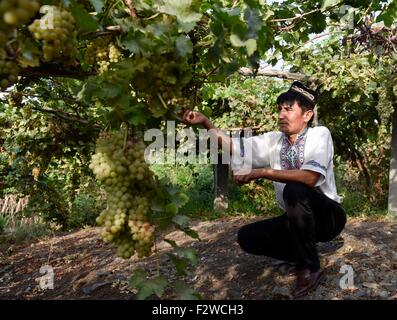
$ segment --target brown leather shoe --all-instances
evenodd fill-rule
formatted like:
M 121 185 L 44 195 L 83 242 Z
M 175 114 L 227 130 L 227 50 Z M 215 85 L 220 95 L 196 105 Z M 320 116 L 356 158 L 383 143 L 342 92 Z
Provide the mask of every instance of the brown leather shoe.
M 323 277 L 325 272 L 321 269 L 320 269 L 314 272 L 312 272 L 308 269 L 301 269 L 296 271 L 296 284 L 293 293 L 294 298 L 300 297 L 306 294 L 311 290 L 316 288 Z

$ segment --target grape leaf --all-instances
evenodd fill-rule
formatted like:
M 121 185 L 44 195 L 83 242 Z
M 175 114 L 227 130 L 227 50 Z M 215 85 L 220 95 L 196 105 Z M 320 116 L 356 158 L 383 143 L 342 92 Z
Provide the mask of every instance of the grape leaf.
M 166 1 L 162 1 L 162 5 L 159 5 L 158 10 L 161 12 L 176 16 L 178 23 L 182 28 L 183 32 L 188 32 L 192 30 L 201 17 L 201 14 L 193 10 L 192 5 L 193 0 L 168 0 Z
M 245 48 L 246 46 L 248 56 L 251 56 L 257 49 L 257 41 L 254 39 L 250 39 L 245 42 Z
M 377 17 L 376 21 L 379 22 L 383 21 L 384 23 L 387 27 L 391 27 L 391 26 L 397 17 L 397 8 L 391 5 L 389 8 Z
M 140 31 L 135 31 L 137 32 L 129 32 L 129 33 L 126 38 L 122 41 L 122 45 L 128 50 L 131 52 L 139 55 L 148 56 L 150 55 L 151 42 L 149 38 L 144 33 Z
M 179 208 L 183 207 L 189 200 L 189 196 L 187 195 L 183 192 L 178 192 L 172 196 L 172 202 Z
M 236 47 L 241 47 L 245 46 L 245 42 L 241 40 L 239 36 L 235 34 L 231 34 L 230 37 L 231 44 Z
M 71 4 L 69 7 L 75 19 L 78 29 L 82 32 L 89 32 L 98 30 L 99 26 L 99 25 L 95 18 L 86 11 L 83 6 L 75 2 L 75 0 L 71 0 Z
M 162 296 L 167 285 L 167 280 L 163 276 L 159 276 L 155 278 L 148 279 L 146 274 L 143 270 L 138 270 L 134 272 L 133 276 L 130 277 L 129 281 L 129 285 L 134 288 L 138 290 L 137 297 L 139 300 L 143 300 L 153 294 L 160 298 Z
M 320 33 L 325 30 L 326 26 L 327 28 L 326 18 L 324 14 L 320 12 L 317 12 L 313 14 L 308 20 L 311 24 L 310 32 L 316 33 Z
M 195 250 L 191 248 L 175 247 L 174 250 L 176 255 L 180 258 L 188 260 L 193 266 L 196 265 L 197 265 L 198 261 Z
M 326 10 L 326 9 L 335 5 L 339 2 L 341 1 L 339 0 L 324 0 L 323 4 L 321 8 L 321 10 Z
M 251 56 L 257 49 L 257 41 L 254 39 L 249 39 L 246 41 L 242 41 L 238 35 L 236 34 L 231 34 L 230 37 L 231 44 L 236 47 L 246 47 L 248 55 L 249 56 Z
M 173 221 L 174 223 L 183 228 L 187 226 L 190 220 L 190 218 L 184 215 L 176 215 L 175 217 L 174 215 Z
M 126 115 L 130 123 L 134 125 L 145 124 L 147 120 L 150 115 L 148 114 L 146 106 L 142 103 L 137 103 L 137 104 L 133 106 L 134 107 L 128 109 L 128 111 Z
M 201 299 L 201 298 L 200 294 L 195 292 L 192 288 L 188 287 L 184 282 L 180 281 L 176 281 L 173 285 L 173 287 L 174 289 L 178 300 L 196 300 Z
M 18 63 L 23 67 L 37 67 L 40 65 L 39 54 L 40 56 L 40 51 L 35 42 L 30 38 L 20 35 L 18 39 L 18 41 L 19 47 L 22 53 L 23 54 L 18 57 Z
M 178 229 L 182 231 L 189 236 L 194 239 L 198 239 L 200 242 L 201 240 L 198 233 L 192 229 L 187 227 L 182 228 L 177 226 Z
M 173 214 L 173 215 L 177 213 L 178 212 L 178 208 L 177 207 L 174 203 L 169 203 L 171 204 L 167 204 L 165 209 L 166 213 Z
M 98 13 L 102 12 L 102 11 L 104 7 L 104 0 L 90 0 L 91 3 L 95 9 L 96 12 Z
M 173 263 L 176 269 L 178 274 L 181 275 L 185 276 L 188 274 L 187 265 L 187 261 L 172 254 L 168 254 L 172 263 Z
M 177 247 L 177 245 L 175 241 L 173 240 L 168 239 L 164 238 L 164 241 L 170 244 L 173 248 Z
M 181 57 L 185 57 L 187 55 L 192 53 L 193 49 L 193 45 L 189 38 L 188 38 L 185 36 L 179 36 L 176 41 L 175 45 L 177 54 Z
M 144 271 L 140 269 L 136 270 L 135 270 L 133 274 L 130 278 L 129 281 L 129 285 L 133 287 L 137 287 L 141 285 L 145 280 L 146 282 L 147 275 L 148 274 Z
M 177 215 L 173 217 L 172 221 L 176 224 L 176 228 L 182 231 L 192 238 L 195 239 L 201 240 L 197 232 L 188 227 L 188 224 L 190 220 L 190 218 L 186 216 L 182 215 Z

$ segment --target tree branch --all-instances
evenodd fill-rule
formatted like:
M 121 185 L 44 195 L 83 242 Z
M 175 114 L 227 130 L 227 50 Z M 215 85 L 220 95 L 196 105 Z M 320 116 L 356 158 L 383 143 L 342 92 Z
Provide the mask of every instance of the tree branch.
M 260 68 L 256 74 L 255 75 L 255 76 L 261 76 L 274 77 L 291 80 L 307 81 L 312 82 L 316 82 L 317 78 L 315 77 L 300 73 L 293 73 L 285 71 L 273 69 L 264 68 Z M 248 68 L 240 68 L 239 73 L 245 76 L 250 76 L 254 75 L 253 69 Z

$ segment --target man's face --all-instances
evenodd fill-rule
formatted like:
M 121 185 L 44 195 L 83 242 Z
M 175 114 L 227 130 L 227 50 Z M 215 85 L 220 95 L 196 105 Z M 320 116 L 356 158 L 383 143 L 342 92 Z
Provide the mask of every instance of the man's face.
M 284 104 L 279 107 L 279 113 L 278 117 L 279 129 L 282 132 L 286 133 L 287 135 L 291 135 L 300 133 L 307 125 L 314 111 L 310 110 L 303 112 L 296 101 L 291 105 Z

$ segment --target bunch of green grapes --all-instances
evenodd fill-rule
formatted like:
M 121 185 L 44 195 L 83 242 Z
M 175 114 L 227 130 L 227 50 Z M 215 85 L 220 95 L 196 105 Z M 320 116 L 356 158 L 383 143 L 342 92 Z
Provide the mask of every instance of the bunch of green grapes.
M 114 43 L 110 43 L 108 48 L 109 50 L 109 60 L 111 63 L 115 63 L 119 62 L 122 55 L 122 53 L 120 51 Z
M 153 65 L 152 70 L 152 74 L 154 78 L 154 86 L 151 90 L 155 89 L 157 93 L 158 91 L 164 100 L 168 100 L 182 95 L 182 89 L 187 83 L 190 79 L 190 68 L 183 62 L 185 61 L 177 60 L 160 59 L 157 63 Z
M 111 40 L 111 38 L 107 36 L 103 37 L 95 39 L 95 40 L 88 44 L 86 50 L 84 59 L 86 63 L 91 64 L 89 65 L 94 65 L 97 60 L 97 59 L 102 60 L 106 59 L 107 57 L 107 52 L 106 48 Z
M 175 97 L 171 99 L 170 98 L 167 102 L 167 105 L 178 107 L 178 109 L 183 109 L 181 108 L 188 109 L 193 109 L 194 107 L 193 101 L 188 98 L 184 97 Z
M 38 11 L 40 7 L 39 1 L 35 0 L 0 0 L 0 16 L 6 24 L 13 26 L 18 26 L 28 22 L 35 16 Z
M 191 79 L 191 68 L 185 59 L 173 57 L 169 55 L 153 56 L 147 61 L 137 61 L 137 63 L 146 64 L 146 67 L 141 71 L 135 73 L 132 84 L 138 91 L 146 94 L 146 98 L 149 110 L 155 117 L 159 117 L 163 115 L 169 110 L 174 110 L 176 106 L 181 104 L 183 97 L 183 90 L 190 81 Z M 176 98 L 180 103 L 174 104 Z M 186 104 L 185 100 L 182 104 Z
M 28 22 L 29 20 L 35 16 L 40 6 L 38 0 L 0 0 L 0 58 L 4 58 L 5 54 L 4 48 L 6 43 L 13 33 L 16 27 Z
M 145 145 L 141 140 L 133 139 L 127 139 L 124 131 L 113 133 L 109 132 L 101 134 L 97 142 L 96 152 L 92 157 L 90 168 L 94 173 L 96 177 L 103 185 L 107 194 L 107 208 L 97 217 L 97 223 L 104 228 L 101 233 L 104 240 L 115 244 L 118 248 L 118 255 L 124 258 L 129 258 L 136 252 L 139 257 L 150 255 L 154 240 L 154 228 L 149 222 L 151 207 L 150 195 L 153 188 L 153 175 L 144 158 Z
M 72 58 L 76 56 L 78 43 L 77 42 L 77 32 L 73 15 L 68 10 L 55 6 L 46 6 L 45 10 L 47 13 L 40 19 L 36 19 L 29 27 L 30 32 L 33 33 L 34 38 L 42 42 L 43 56 L 45 62 L 66 58 L 65 57 Z
M 13 84 L 17 82 L 18 78 L 19 68 L 17 63 L 16 62 L 3 59 L 1 59 L 0 62 L 0 89 L 4 90 Z
M 115 44 L 111 42 L 111 37 L 104 37 L 102 38 L 98 38 L 88 45 L 86 50 L 85 57 L 85 62 L 91 65 L 97 64 L 98 71 L 101 74 L 109 70 L 110 63 L 116 63 L 120 61 L 122 54 Z

